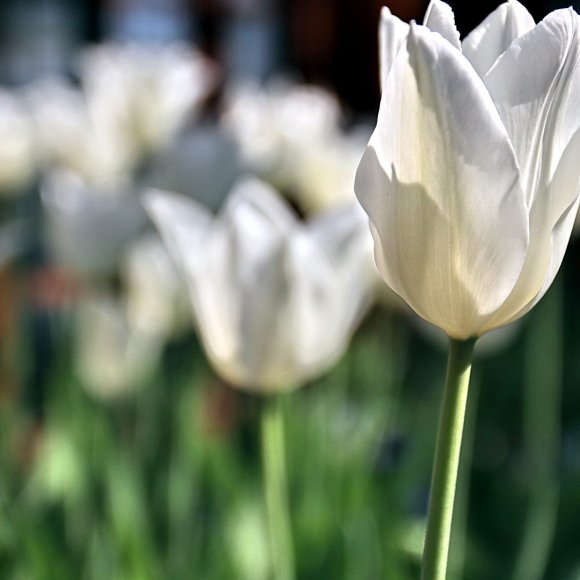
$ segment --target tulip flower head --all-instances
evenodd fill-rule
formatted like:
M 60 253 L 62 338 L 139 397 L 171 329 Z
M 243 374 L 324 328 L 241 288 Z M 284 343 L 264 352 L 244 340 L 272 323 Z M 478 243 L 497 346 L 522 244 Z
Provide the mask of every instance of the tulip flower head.
M 306 224 L 299 222 L 281 198 L 265 184 L 255 179 L 244 179 L 235 186 L 220 214 L 215 218 L 204 208 L 190 199 L 158 190 L 150 194 L 146 205 L 170 252 L 185 275 L 199 332 L 207 354 L 219 374 L 231 383 L 245 389 L 266 392 L 283 391 L 300 385 L 328 369 L 345 350 L 366 298 L 369 285 L 365 283 L 365 248 L 368 232 L 355 205 Z
M 521 317 L 539 301 L 551 284 L 561 264 L 578 208 L 580 186 L 580 19 L 572 9 L 556 10 L 536 25 L 527 10 L 515 0 L 504 3 L 460 43 L 451 8 L 439 0 L 433 0 L 429 6 L 423 26 L 403 23 L 384 8 L 381 16 L 380 31 L 382 95 L 377 124 L 358 168 L 355 184 L 356 195 L 368 215 L 375 244 L 375 260 L 382 278 L 421 316 L 458 340 L 476 337 Z

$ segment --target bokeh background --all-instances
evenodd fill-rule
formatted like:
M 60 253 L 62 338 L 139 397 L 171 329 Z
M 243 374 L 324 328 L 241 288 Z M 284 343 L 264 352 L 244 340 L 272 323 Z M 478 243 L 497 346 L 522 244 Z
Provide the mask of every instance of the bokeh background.
M 210 368 L 196 333 L 183 283 L 140 203 L 151 186 L 183 193 L 217 212 L 240 175 L 255 174 L 275 187 L 305 220 L 352 201 L 354 173 L 378 111 L 377 21 L 382 2 L 371 0 L 1 0 L 0 5 L 0 579 L 136 579 L 267 580 L 271 577 L 261 484 L 258 419 L 262 397 L 231 388 Z M 344 356 L 332 370 L 286 398 L 290 506 L 300 580 L 411 580 L 418 577 L 438 409 L 445 368 L 445 341 L 384 290 L 377 289 Z M 474 368 L 449 575 L 454 579 L 580 580 L 580 243 L 575 233 L 557 281 L 540 305 L 522 321 L 482 341 Z M 463 36 L 499 4 L 451 2 Z M 386 3 L 400 18 L 421 20 L 427 3 L 401 0 Z M 536 20 L 567 2 L 527 2 Z

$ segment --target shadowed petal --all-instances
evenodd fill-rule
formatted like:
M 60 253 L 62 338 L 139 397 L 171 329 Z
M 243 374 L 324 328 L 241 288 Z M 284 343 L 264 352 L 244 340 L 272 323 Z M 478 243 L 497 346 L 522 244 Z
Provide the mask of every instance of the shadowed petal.
M 525 7 L 516 0 L 510 0 L 501 5 L 493 12 L 464 39 L 462 45 L 464 54 L 472 64 L 480 76 L 484 76 L 498 58 L 510 45 L 514 40 L 535 26 L 534 20 Z
M 524 315 L 542 298 L 552 283 L 561 265 L 578 210 L 580 186 L 580 169 L 578 161 L 580 157 L 580 130 L 578 130 L 564 153 L 551 182 L 537 198 L 531 218 L 530 229 L 530 244 L 527 257 L 519 280 L 506 302 L 489 323 L 488 329 L 506 324 Z M 558 198 L 557 204 L 552 200 Z
M 580 71 L 578 65 L 580 46 L 578 30 L 578 16 L 571 10 L 559 10 L 550 14 L 533 30 L 517 39 L 499 59 L 486 76 L 484 80 L 508 131 L 521 169 L 523 186 L 528 196 L 528 204 L 532 207 L 536 193 L 544 188 L 549 182 L 558 163 L 572 136 L 580 126 L 580 111 L 576 96 L 580 87 Z

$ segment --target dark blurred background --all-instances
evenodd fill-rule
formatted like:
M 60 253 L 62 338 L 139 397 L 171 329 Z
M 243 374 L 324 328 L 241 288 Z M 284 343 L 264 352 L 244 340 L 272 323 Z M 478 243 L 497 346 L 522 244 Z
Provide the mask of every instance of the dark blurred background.
M 78 1 L 66 0 L 1 0 L 0 9 L 0 81 L 20 84 L 43 73 L 74 69 L 75 49 L 88 42 L 111 40 L 167 41 L 182 40 L 192 41 L 221 63 L 231 78 L 264 78 L 282 70 L 293 70 L 305 80 L 329 86 L 356 112 L 370 113 L 376 110 L 378 100 L 376 34 L 378 14 L 383 3 L 378 0 L 104 0 Z M 451 1 L 459 30 L 464 36 L 500 3 L 483 1 L 478 3 Z M 401 19 L 421 21 L 428 2 L 416 0 L 394 0 L 385 4 Z M 552 9 L 570 5 L 565 2 L 543 2 L 535 0 L 525 4 L 537 21 Z

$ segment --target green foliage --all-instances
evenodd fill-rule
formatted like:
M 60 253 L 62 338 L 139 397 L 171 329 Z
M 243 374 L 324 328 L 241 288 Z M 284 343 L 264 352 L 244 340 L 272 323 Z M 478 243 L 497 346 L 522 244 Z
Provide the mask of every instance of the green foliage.
M 35 423 L 16 400 L 0 407 L 0 577 L 7 580 L 146 579 L 265 580 L 271 579 L 259 452 L 258 399 L 223 386 L 210 369 L 193 337 L 169 345 L 158 373 L 144 388 L 125 400 L 101 401 L 86 393 L 75 374 L 72 357 L 63 346 L 46 397 L 44 421 Z M 422 546 L 437 414 L 445 368 L 445 352 L 410 328 L 407 317 L 377 308 L 367 317 L 344 358 L 328 375 L 289 396 L 286 412 L 290 504 L 299 580 L 412 580 L 417 578 Z M 475 399 L 467 414 L 475 423 L 466 439 L 451 558 L 452 578 L 511 578 L 522 543 L 531 502 L 543 491 L 534 488 L 535 458 L 528 455 L 530 429 L 524 427 L 525 374 L 526 348 L 541 349 L 535 340 L 525 340 L 543 311 L 539 308 L 503 352 L 474 362 Z M 562 465 L 557 457 L 541 456 L 543 471 L 552 462 L 561 481 L 561 511 L 555 527 L 555 542 L 547 547 L 545 579 L 573 578 L 579 566 L 573 540 L 579 504 L 580 463 L 573 456 Z M 577 413 L 566 420 L 568 445 L 578 445 Z

